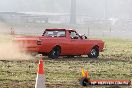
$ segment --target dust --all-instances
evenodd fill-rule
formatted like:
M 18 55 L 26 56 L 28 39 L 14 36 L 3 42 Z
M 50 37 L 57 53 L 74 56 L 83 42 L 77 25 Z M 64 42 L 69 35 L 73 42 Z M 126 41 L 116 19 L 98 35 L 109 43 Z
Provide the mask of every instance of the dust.
M 6 34 L 4 34 L 0 33 L 0 60 L 28 60 L 33 59 L 33 55 L 32 57 L 31 55 L 24 52 L 20 52 L 20 50 L 13 41 L 14 36 Z
M 8 33 L 11 29 L 12 28 L 5 23 L 0 21 L 0 33 Z
M 32 58 L 34 57 L 29 54 L 21 52 L 20 51 L 19 47 L 17 47 L 15 43 L 14 44 L 13 40 L 15 36 L 9 34 L 11 34 L 11 29 L 12 27 L 3 22 L 0 21 L 0 60 L 27 60 L 34 59 Z

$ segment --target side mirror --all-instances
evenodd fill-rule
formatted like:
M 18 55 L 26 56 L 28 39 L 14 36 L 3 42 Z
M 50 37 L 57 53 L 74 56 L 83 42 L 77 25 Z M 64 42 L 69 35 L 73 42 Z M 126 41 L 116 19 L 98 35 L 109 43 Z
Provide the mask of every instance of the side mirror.
M 87 39 L 87 37 L 88 36 L 84 35 L 79 36 L 82 38 L 80 39 Z
M 86 40 L 87 38 L 88 40 L 87 36 L 84 36 Z

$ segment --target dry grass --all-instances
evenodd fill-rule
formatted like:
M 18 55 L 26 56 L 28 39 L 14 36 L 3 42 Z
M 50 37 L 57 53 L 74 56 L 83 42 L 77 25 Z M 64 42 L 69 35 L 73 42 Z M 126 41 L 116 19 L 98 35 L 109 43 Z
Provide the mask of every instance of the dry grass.
M 91 79 L 127 79 L 132 80 L 132 41 L 130 40 L 110 39 L 104 39 L 106 43 L 106 49 L 105 51 L 101 53 L 100 57 L 97 59 L 90 59 L 85 57 L 71 58 L 60 58 L 56 60 L 49 59 L 45 57 L 44 60 L 45 60 L 45 64 L 44 69 L 45 67 L 46 84 L 47 88 L 81 88 L 81 87 L 78 80 L 81 76 L 81 68 L 83 67 L 87 70 L 89 71 Z M 20 60 L 15 60 L 10 61 L 5 59 L 6 60 L 0 60 L 0 88 L 33 88 L 35 84 L 35 82 L 37 67 L 38 62 L 36 58 L 35 58 L 31 60 L 21 60 L 18 58 Z M 96 87 L 99 88 L 116 88 L 118 87 L 101 86 L 100 87 Z M 132 87 L 132 86 L 122 86 L 118 88 L 126 88 Z M 91 87 L 94 88 L 96 88 L 95 86 Z M 7 40 L 2 40 L 5 41 Z

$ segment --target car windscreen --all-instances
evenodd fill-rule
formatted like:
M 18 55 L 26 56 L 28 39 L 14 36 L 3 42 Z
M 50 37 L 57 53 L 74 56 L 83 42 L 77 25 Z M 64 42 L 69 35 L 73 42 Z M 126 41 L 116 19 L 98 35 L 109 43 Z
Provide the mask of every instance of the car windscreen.
M 46 30 L 43 36 L 52 37 L 65 37 L 66 36 L 66 32 L 63 30 Z

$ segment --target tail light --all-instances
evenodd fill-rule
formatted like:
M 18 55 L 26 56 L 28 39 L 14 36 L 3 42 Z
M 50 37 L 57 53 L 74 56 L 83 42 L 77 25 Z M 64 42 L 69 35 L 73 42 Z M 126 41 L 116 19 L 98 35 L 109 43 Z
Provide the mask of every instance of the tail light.
M 37 40 L 37 45 L 42 45 L 42 41 L 41 40 Z

